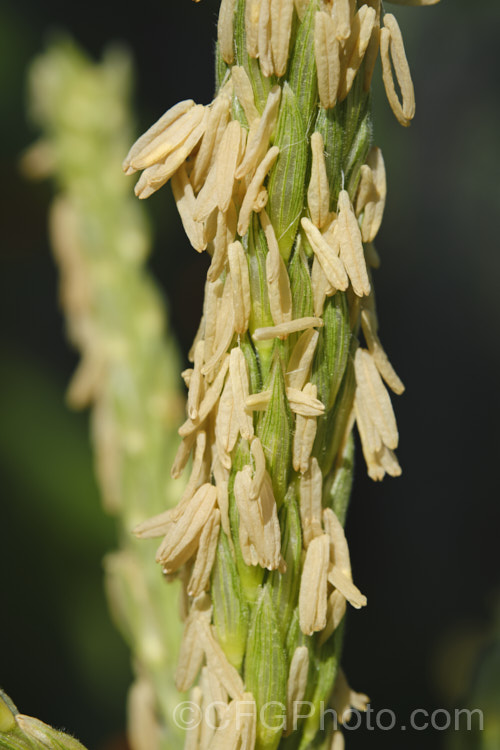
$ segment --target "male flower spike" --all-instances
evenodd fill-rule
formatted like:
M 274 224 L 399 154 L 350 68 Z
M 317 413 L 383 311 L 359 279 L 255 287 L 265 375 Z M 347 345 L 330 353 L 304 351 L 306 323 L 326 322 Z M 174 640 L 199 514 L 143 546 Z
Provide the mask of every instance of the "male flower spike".
M 137 535 L 163 537 L 156 556 L 165 574 L 183 580 L 185 631 L 176 675 L 180 692 L 189 689 L 204 721 L 186 733 L 186 749 L 271 750 L 278 748 L 343 748 L 342 732 L 320 726 L 320 705 L 333 705 L 341 721 L 349 717 L 350 707 L 363 708 L 368 698 L 351 691 L 339 666 L 345 607 L 361 608 L 367 601 L 354 582 L 343 525 L 352 481 L 353 427 L 356 422 L 370 476 L 376 480 L 401 474 L 396 455 L 398 431 L 387 387 L 399 395 L 405 388 L 387 358 L 379 338 L 372 275 L 380 260 L 373 243 L 381 223 L 387 191 L 382 151 L 373 146 L 369 88 L 379 51 L 388 101 L 399 122 L 408 126 L 415 112 L 414 90 L 396 16 L 383 12 L 380 0 L 222 0 L 218 22 L 217 95 L 208 107 L 187 100 L 173 106 L 132 147 L 123 164 L 127 174 L 142 170 L 135 194 L 145 199 L 169 180 L 185 230 L 194 250 L 210 253 L 202 320 L 190 353 L 191 367 L 182 374 L 188 388 L 187 419 L 179 430 L 181 441 L 171 474 L 180 476 L 192 455 L 190 479 L 179 506 L 141 524 Z M 295 707 L 309 700 L 310 716 L 299 716 Z M 429 5 L 425 0 L 399 0 L 400 5 Z

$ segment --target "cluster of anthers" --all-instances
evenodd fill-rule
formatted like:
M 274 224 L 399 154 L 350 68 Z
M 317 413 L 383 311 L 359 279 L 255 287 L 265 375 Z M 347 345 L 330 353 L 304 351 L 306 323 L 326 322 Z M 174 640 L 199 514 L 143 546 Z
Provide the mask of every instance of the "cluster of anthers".
M 319 632 L 324 642 L 341 622 L 348 602 L 358 609 L 367 602 L 353 582 L 344 528 L 331 508 L 323 507 L 324 475 L 313 453 L 318 418 L 326 413 L 310 374 L 323 321 L 324 301 L 341 291 L 347 294 L 352 332 L 356 335 L 360 322 L 366 347 L 358 346 L 354 355 L 356 390 L 345 432 L 348 436 L 356 420 L 370 477 L 378 480 L 401 472 L 395 453 L 399 434 L 385 382 L 398 395 L 405 388 L 391 366 L 379 340 L 370 269 L 380 264 L 373 242 L 381 224 L 386 195 L 385 169 L 380 149 L 371 147 L 359 173 L 355 189 L 342 181 L 333 211 L 323 135 L 316 131 L 309 134 L 309 183 L 295 226 L 313 251 L 307 263 L 311 286 L 313 314 L 295 318 L 287 254 L 282 252 L 282 236 L 267 213 L 269 175 L 281 152 L 273 142 L 283 91 L 279 80 L 287 71 L 293 24 L 304 19 L 311 0 L 247 0 L 245 8 L 245 40 L 248 57 L 259 62 L 261 75 L 272 80 L 263 107 L 259 107 L 246 66 L 235 64 L 235 0 L 222 0 L 218 26 L 219 53 L 228 67 L 217 96 L 207 107 L 187 100 L 174 105 L 133 145 L 123 164 L 127 174 L 143 170 L 135 189 L 141 199 L 149 196 L 170 180 L 182 223 L 194 250 L 212 255 L 206 283 L 203 318 L 189 356 L 193 366 L 182 374 L 188 387 L 187 420 L 178 431 L 182 439 L 171 473 L 179 477 L 193 453 L 191 476 L 178 507 L 140 525 L 138 536 L 164 536 L 156 556 L 167 576 L 183 569 L 186 626 L 177 676 L 179 690 L 192 686 L 205 659 L 200 688 L 195 688 L 195 701 L 206 702 L 209 695 L 227 705 L 228 717 L 237 698 L 252 702 L 240 675 L 219 645 L 213 625 L 209 587 L 221 526 L 231 545 L 230 496 L 232 492 L 239 515 L 238 541 L 245 564 L 285 572 L 281 534 L 268 449 L 255 432 L 256 412 L 266 411 L 274 397 L 271 389 L 255 390 L 241 343 L 248 336 L 254 349 L 296 336 L 284 374 L 286 400 L 294 419 L 292 460 L 300 501 L 303 559 L 298 605 L 301 631 L 308 635 Z M 327 0 L 318 3 L 314 18 L 314 54 L 320 105 L 328 111 L 347 98 L 359 71 L 368 92 L 379 49 L 387 98 L 399 122 L 407 126 L 415 111 L 414 93 L 399 26 L 393 14 L 381 15 L 381 1 Z M 255 298 L 249 267 L 246 236 L 256 214 L 266 241 L 264 287 Z M 216 732 L 213 747 L 255 746 L 255 717 L 245 718 L 236 737 L 234 723 L 227 722 Z M 290 663 L 288 699 L 302 699 L 307 679 L 307 648 L 299 647 Z M 254 309 L 266 298 L 273 324 L 254 327 Z M 250 463 L 231 473 L 237 442 L 246 441 Z M 356 695 L 343 689 L 345 706 L 356 701 Z M 244 124 L 234 116 L 235 101 L 244 114 Z M 197 738 L 193 747 L 208 747 L 208 740 Z M 396 93 L 393 69 L 399 85 L 401 101 Z M 399 4 L 428 5 L 424 0 Z

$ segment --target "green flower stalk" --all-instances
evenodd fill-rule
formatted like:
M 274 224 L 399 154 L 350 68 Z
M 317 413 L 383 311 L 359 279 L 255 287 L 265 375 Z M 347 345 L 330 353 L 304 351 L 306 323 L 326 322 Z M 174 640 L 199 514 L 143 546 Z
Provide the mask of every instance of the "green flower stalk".
M 247 750 L 343 748 L 341 725 L 353 708 L 365 708 L 368 698 L 351 690 L 339 666 L 346 606 L 363 607 L 367 600 L 353 582 L 349 552 L 343 528 L 352 483 L 353 427 L 356 422 L 370 476 L 376 480 L 401 473 L 396 454 L 398 431 L 387 387 L 400 394 L 404 388 L 385 354 L 378 335 L 372 272 L 380 263 L 373 243 L 381 223 L 387 193 L 382 152 L 372 145 L 370 85 L 379 49 L 387 98 L 399 122 L 408 125 L 415 111 L 413 86 L 396 17 L 383 11 L 379 0 L 222 0 L 218 25 L 216 98 L 206 107 L 187 99 L 171 108 L 132 147 L 123 165 L 127 175 L 143 169 L 135 194 L 144 199 L 169 181 L 187 234 L 195 250 L 211 254 L 202 320 L 189 357 L 193 366 L 182 374 L 189 389 L 187 420 L 178 431 L 182 439 L 171 474 L 179 477 L 193 454 L 190 479 L 180 505 L 142 523 L 135 532 L 141 537 L 163 536 L 156 556 L 166 575 L 180 577 L 189 606 L 177 672 L 178 690 L 193 688 L 192 701 L 201 720 L 187 732 L 185 748 Z M 338 723 L 323 725 L 322 712 L 329 704 L 337 711 Z
M 130 531 L 148 513 L 154 514 L 177 501 L 180 487 L 174 486 L 168 472 L 168 461 L 175 455 L 175 432 L 182 418 L 183 399 L 177 384 L 178 358 L 172 338 L 165 333 L 165 309 L 157 287 L 144 266 L 151 242 L 143 210 L 132 197 L 119 172 L 122 152 L 132 133 L 129 99 L 131 70 L 130 58 L 120 49 L 108 50 L 101 64 L 94 64 L 70 42 L 60 40 L 34 61 L 30 73 L 30 99 L 33 119 L 44 131 L 43 138 L 29 150 L 22 163 L 32 176 L 53 176 L 58 189 L 50 213 L 51 239 L 61 275 L 61 298 L 70 339 L 83 357 L 69 388 L 68 398 L 72 407 L 92 406 L 92 429 L 97 473 L 106 508 L 116 516 L 121 549 L 105 559 L 106 581 L 114 616 L 131 648 L 137 678 L 129 696 L 129 733 L 132 749 L 172 748 L 181 735 L 171 719 L 177 700 L 173 677 L 181 636 L 181 623 L 171 614 L 177 607 L 177 587 L 169 588 L 157 573 L 151 547 L 134 539 Z

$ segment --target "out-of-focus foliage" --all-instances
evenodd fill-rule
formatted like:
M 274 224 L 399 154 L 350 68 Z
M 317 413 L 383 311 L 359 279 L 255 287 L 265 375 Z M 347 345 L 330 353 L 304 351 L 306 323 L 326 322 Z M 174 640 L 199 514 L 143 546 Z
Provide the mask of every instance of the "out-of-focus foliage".
M 491 624 L 478 623 L 463 625 L 442 642 L 442 650 L 438 657 L 440 668 L 440 681 L 453 697 L 456 708 L 455 718 L 446 740 L 446 750 L 497 750 L 500 745 L 500 611 L 497 598 L 496 607 L 496 616 Z
M 119 728 L 130 674 L 127 652 L 110 621 L 102 585 L 102 556 L 116 545 L 114 524 L 109 517 L 104 516 L 93 476 L 87 422 L 84 417 L 70 413 L 64 403 L 61 379 L 34 358 L 22 357 L 10 350 L 5 351 L 0 369 L 0 469 L 2 476 L 2 511 L 0 556 L 2 573 L 0 667 L 2 684 L 23 701 L 26 710 L 56 726 L 66 726 L 94 747 L 103 735 Z M 83 709 L 89 720 L 86 729 L 78 722 Z

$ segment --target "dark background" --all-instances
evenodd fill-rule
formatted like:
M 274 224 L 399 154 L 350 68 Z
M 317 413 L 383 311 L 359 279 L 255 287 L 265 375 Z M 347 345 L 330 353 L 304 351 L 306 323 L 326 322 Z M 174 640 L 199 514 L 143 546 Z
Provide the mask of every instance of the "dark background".
M 384 223 L 377 244 L 383 265 L 375 276 L 382 340 L 408 390 L 394 402 L 402 441 L 398 454 L 405 474 L 376 485 L 368 480 L 360 453 L 347 529 L 356 581 L 368 598 L 369 607 L 349 615 L 344 663 L 352 687 L 370 694 L 374 709 L 391 708 L 403 724 L 415 707 L 430 710 L 474 699 L 474 685 L 500 632 L 497 616 L 500 600 L 498 464 L 499 374 L 499 130 L 500 118 L 498 44 L 500 9 L 497 2 L 444 1 L 436 8 L 385 7 L 397 14 L 403 30 L 417 94 L 417 117 L 409 130 L 402 129 L 392 116 L 379 84 L 375 94 L 375 142 L 384 149 L 390 192 Z M 188 97 L 207 104 L 213 94 L 213 50 L 217 0 L 122 3 L 6 0 L 0 5 L 1 175 L 0 227 L 2 263 L 0 282 L 2 361 L 0 368 L 0 464 L 3 501 L 0 521 L 0 682 L 22 711 L 75 733 L 90 748 L 112 747 L 123 731 L 125 694 L 130 677 L 127 650 L 110 624 L 101 587 L 101 557 L 114 543 L 113 522 L 102 513 L 91 470 L 86 417 L 66 411 L 63 392 L 77 359 L 65 343 L 62 319 L 57 307 L 57 277 L 49 250 L 45 221 L 52 187 L 25 183 L 17 168 L 19 154 L 37 135 L 25 116 L 25 71 L 31 58 L 43 50 L 52 29 L 65 29 L 94 56 L 111 40 L 122 40 L 133 53 L 137 69 L 136 96 L 139 131 L 175 102 Z M 186 243 L 167 188 L 148 200 L 156 235 L 151 265 L 166 293 L 178 341 L 186 351 L 197 327 L 206 263 Z M 350 732 L 348 748 L 445 748 L 444 732 Z

